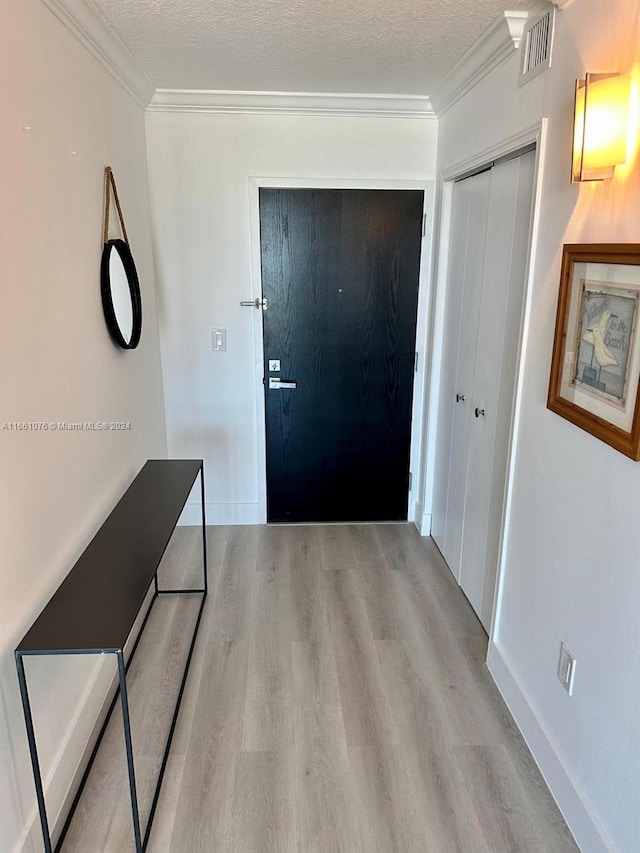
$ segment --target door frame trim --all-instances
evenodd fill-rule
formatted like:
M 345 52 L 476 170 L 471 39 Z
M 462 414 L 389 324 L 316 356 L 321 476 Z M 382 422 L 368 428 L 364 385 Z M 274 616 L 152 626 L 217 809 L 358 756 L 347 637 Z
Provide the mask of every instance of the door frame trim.
M 410 469 L 414 474 L 412 486 L 409 492 L 408 520 L 417 524 L 422 514 L 422 505 L 418 497 L 420 493 L 420 471 L 423 465 L 422 456 L 424 413 L 427 400 L 427 391 L 428 337 L 428 309 L 432 299 L 430 290 L 431 278 L 432 230 L 434 216 L 435 179 L 414 180 L 286 177 L 267 177 L 251 176 L 248 183 L 250 218 L 251 300 L 262 296 L 259 203 L 260 188 L 303 189 L 324 189 L 419 190 L 424 192 L 423 212 L 426 216 L 425 232 L 421 243 L 416 336 L 416 350 L 418 354 L 418 369 L 414 374 L 410 450 Z M 263 342 L 262 311 L 255 311 L 253 321 L 254 386 L 256 390 L 257 456 L 258 514 L 260 523 L 266 523 L 267 516 L 266 495 L 266 428 L 263 377 Z

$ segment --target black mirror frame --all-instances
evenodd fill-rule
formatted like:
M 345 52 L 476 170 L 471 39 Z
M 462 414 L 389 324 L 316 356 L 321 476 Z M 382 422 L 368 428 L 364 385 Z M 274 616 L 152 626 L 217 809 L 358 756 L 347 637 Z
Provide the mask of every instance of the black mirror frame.
M 140 341 L 142 326 L 142 303 L 139 282 L 134 260 L 128 245 L 123 239 L 111 239 L 104 243 L 101 264 L 101 293 L 103 309 L 108 330 L 114 343 L 124 349 L 135 349 Z M 112 250 L 116 250 L 123 264 L 129 287 L 132 309 L 132 333 L 129 343 L 125 340 L 120 329 L 115 312 L 111 293 L 109 261 Z

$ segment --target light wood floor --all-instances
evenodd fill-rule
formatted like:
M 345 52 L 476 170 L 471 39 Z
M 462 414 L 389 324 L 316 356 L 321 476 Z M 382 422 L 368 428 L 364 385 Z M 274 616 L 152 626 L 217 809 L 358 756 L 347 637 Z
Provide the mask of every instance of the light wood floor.
M 456 853 L 561 853 L 578 850 L 485 667 L 487 637 L 431 541 L 422 539 L 410 524 L 276 527 L 217 527 L 208 529 L 210 589 L 149 846 L 150 853 Z M 143 823 L 148 813 L 150 781 L 155 777 L 198 602 L 165 598 L 156 604 L 128 677 L 134 747 Z M 65 853 L 124 853 L 133 849 L 121 717 L 115 712 L 64 846 Z M 197 528 L 177 529 L 160 571 L 163 584 L 198 575 L 202 544 Z

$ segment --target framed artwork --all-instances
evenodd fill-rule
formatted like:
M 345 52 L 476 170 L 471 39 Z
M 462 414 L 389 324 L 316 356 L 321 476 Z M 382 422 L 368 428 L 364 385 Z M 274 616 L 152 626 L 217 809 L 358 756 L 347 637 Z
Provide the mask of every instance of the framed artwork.
M 565 244 L 563 254 L 548 400 L 548 408 L 635 460 L 640 460 L 640 244 Z

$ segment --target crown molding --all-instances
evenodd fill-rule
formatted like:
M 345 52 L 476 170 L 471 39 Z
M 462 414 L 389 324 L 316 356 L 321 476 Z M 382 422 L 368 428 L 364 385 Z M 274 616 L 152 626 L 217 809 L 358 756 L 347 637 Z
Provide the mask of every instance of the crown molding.
M 211 90 L 157 89 L 147 109 L 152 112 L 168 112 L 282 115 L 329 115 L 369 117 L 436 118 L 428 97 L 416 95 L 379 95 L 371 94 L 268 92 Z
M 497 66 L 510 56 L 518 48 L 529 13 L 525 11 L 506 11 L 477 39 L 471 47 L 452 68 L 434 90 L 430 98 L 437 116 L 441 116 Z
M 92 4 L 75 0 L 42 0 L 42 2 L 66 28 L 102 66 L 128 93 L 136 102 L 144 108 L 149 104 L 155 87 L 146 73 L 108 23 Z

